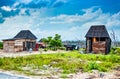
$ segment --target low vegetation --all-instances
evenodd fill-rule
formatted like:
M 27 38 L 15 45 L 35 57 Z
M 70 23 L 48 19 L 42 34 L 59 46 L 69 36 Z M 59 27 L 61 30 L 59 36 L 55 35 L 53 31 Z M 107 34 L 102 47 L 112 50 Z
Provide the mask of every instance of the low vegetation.
M 71 51 L 73 52 L 64 53 L 48 54 L 43 54 L 35 55 L 20 57 L 12 58 L 8 57 L 0 58 L 0 68 L 6 70 L 13 70 L 21 72 L 25 74 L 32 75 L 45 75 L 54 74 L 58 73 L 65 74 L 73 73 L 81 71 L 84 72 L 91 72 L 93 70 L 98 70 L 104 72 L 108 71 L 117 67 L 118 65 L 120 68 L 120 56 L 116 55 L 104 55 L 98 54 L 100 55 L 96 54 L 81 54 L 77 51 Z M 42 70 L 43 72 L 47 72 L 46 74 L 42 73 L 41 74 Z M 65 77 L 63 74 L 62 77 Z M 49 73 L 48 71 L 49 69 Z
M 3 49 L 3 42 L 0 42 L 0 49 Z
M 112 47 L 111 50 L 110 54 L 116 55 L 120 55 L 120 47 Z

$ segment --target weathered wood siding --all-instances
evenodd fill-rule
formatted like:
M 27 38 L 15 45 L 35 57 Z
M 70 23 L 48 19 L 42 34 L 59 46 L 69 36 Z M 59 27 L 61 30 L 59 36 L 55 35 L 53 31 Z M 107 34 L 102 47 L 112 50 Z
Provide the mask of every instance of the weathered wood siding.
M 92 47 L 92 51 L 95 53 L 105 53 L 106 51 L 106 42 L 93 42 Z
M 34 50 L 36 42 L 36 40 L 26 39 L 19 39 L 15 40 L 4 40 L 3 43 L 3 50 L 6 52 L 14 52 L 27 51 L 31 48 Z
M 91 53 L 91 52 L 97 54 L 97 53 L 106 54 L 110 52 L 110 48 L 111 48 L 111 39 L 108 38 L 102 38 L 102 41 L 101 40 L 98 40 L 98 37 L 97 40 L 93 38 L 88 38 L 86 39 L 86 50 L 88 53 Z M 100 38 L 99 39 L 100 39 Z M 104 40 L 104 41 L 103 41 Z
M 14 41 L 3 41 L 3 50 L 6 52 L 14 52 L 15 51 L 14 48 Z

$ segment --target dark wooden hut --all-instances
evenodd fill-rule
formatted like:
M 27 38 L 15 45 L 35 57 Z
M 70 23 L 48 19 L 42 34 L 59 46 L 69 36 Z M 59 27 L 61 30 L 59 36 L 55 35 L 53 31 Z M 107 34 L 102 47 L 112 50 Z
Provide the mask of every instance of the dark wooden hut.
M 86 51 L 89 53 L 97 53 L 108 54 L 110 52 L 111 44 L 111 40 L 109 35 L 107 31 L 105 26 L 103 25 L 95 25 L 91 26 L 89 30 L 85 36 L 86 38 Z
M 35 35 L 32 33 L 30 32 L 32 31 L 27 30 L 23 30 L 19 32 L 15 37 L 11 39 L 7 39 L 3 40 L 3 48 L 5 52 L 16 52 L 23 51 L 27 51 L 31 48 L 34 50 L 36 43 L 36 39 L 37 39 Z

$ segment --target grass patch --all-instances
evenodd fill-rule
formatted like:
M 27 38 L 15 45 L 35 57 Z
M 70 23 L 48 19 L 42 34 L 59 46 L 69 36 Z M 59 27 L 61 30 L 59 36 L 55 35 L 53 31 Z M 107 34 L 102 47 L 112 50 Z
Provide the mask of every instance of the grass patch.
M 46 54 L 32 55 L 28 56 L 20 57 L 13 58 L 9 57 L 0 58 L 0 68 L 6 70 L 14 70 L 22 72 L 26 74 L 33 75 L 36 73 L 32 71 L 36 71 L 45 70 L 49 69 L 47 70 L 54 68 L 52 69 L 57 68 L 59 69 L 57 70 L 53 70 L 55 74 L 56 73 L 59 72 L 63 74 L 65 74 L 74 73 L 82 70 L 83 71 L 88 72 L 92 70 L 97 70 L 105 72 L 110 70 L 114 68 L 119 65 L 120 65 L 120 56 L 114 55 L 104 55 L 98 54 L 100 55 L 92 54 L 81 54 L 77 52 L 79 51 L 71 51 L 73 52 L 63 53 Z M 97 62 L 98 61 L 100 62 Z M 60 70 L 62 71 L 59 71 Z
M 68 74 L 62 74 L 60 78 L 68 78 Z

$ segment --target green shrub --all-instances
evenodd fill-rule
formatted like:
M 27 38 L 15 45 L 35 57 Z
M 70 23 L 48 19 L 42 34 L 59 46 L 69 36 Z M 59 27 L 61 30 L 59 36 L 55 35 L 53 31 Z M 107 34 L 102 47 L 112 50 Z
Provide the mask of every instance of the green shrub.
M 69 74 L 71 72 L 69 70 L 65 69 L 63 70 L 63 74 Z
M 59 47 L 58 49 L 62 50 L 66 50 L 66 48 L 64 47 Z
M 111 54 L 113 54 L 120 55 L 120 48 L 118 47 L 114 47 L 112 48 L 111 49 L 110 55 Z
M 98 70 L 99 70 L 99 66 L 100 67 L 96 62 L 88 62 L 88 64 L 84 67 L 86 67 L 85 71 Z
M 48 48 L 44 48 L 44 51 L 48 51 Z
M 112 47 L 110 53 L 111 54 L 115 54 L 115 52 L 116 48 L 114 47 Z
M 62 73 L 61 78 L 68 78 L 68 75 L 67 74 L 63 74 Z
M 120 55 L 120 48 L 117 48 L 115 51 L 116 54 L 119 55 Z
M 56 51 L 57 49 L 57 47 L 52 47 L 51 49 L 52 51 Z
M 3 64 L 3 59 L 0 59 L 0 66 L 4 65 Z
M 100 66 L 99 71 L 103 71 L 104 72 L 108 71 L 113 68 L 114 64 L 113 66 L 112 62 L 102 62 L 104 63 L 100 63 Z
M 3 42 L 0 42 L 0 49 L 3 49 Z

